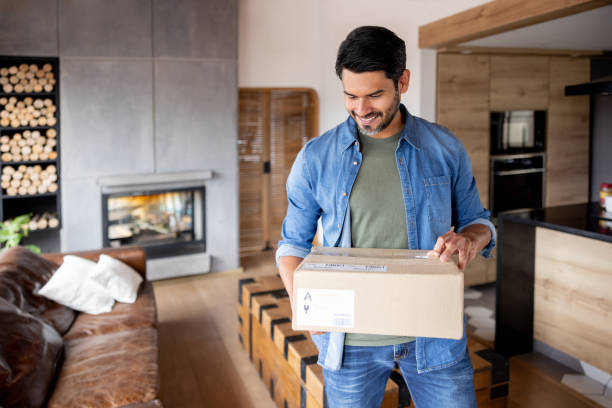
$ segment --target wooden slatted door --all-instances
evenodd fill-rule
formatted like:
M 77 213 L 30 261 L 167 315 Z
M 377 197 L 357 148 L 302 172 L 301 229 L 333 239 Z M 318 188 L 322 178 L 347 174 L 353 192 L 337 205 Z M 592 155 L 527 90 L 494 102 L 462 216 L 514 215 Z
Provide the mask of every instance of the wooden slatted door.
M 307 140 L 317 135 L 318 100 L 315 91 L 310 89 L 278 88 L 241 88 L 239 94 L 239 134 L 240 190 L 240 247 L 241 255 L 275 247 L 281 236 L 281 226 L 287 207 L 285 185 L 287 177 L 297 154 Z

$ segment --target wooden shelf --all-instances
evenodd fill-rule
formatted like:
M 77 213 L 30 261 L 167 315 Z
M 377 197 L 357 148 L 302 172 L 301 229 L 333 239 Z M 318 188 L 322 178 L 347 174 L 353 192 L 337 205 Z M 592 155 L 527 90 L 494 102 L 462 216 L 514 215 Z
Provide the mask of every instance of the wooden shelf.
M 28 231 L 28 236 L 30 236 L 33 234 L 42 233 L 46 232 L 59 231 L 61 228 L 61 223 L 58 227 L 41 229 L 31 230 Z
M 57 122 L 56 125 L 50 126 L 43 126 L 31 127 L 27 126 L 13 127 L 0 127 L 0 132 L 3 131 L 19 131 L 32 130 L 30 131 L 37 130 L 45 130 L 58 127 L 57 126 Z
M 10 196 L 6 195 L 3 191 L 2 195 L 2 199 L 5 200 L 23 199 L 34 198 L 44 197 L 57 196 L 59 192 L 59 188 L 58 191 L 51 193 L 38 194 L 30 195 L 22 195 Z
M 23 165 L 30 167 L 39 165 L 44 169 L 52 164 L 56 167 L 57 183 L 58 189 L 54 192 L 48 192 L 41 194 L 7 195 L 7 189 L 0 189 L 0 222 L 27 213 L 37 214 L 52 213 L 57 217 L 60 224 L 56 227 L 30 231 L 27 243 L 38 245 L 46 242 L 50 239 L 56 240 L 62 224 L 61 213 L 61 196 L 60 179 L 61 163 L 59 154 L 60 148 L 60 117 L 59 94 L 60 90 L 59 59 L 55 57 L 13 56 L 0 56 L 0 67 L 20 66 L 22 64 L 36 64 L 40 69 L 45 64 L 51 64 L 55 81 L 51 92 L 24 92 L 20 93 L 14 92 L 4 92 L 0 88 L 0 98 L 15 98 L 20 102 L 26 98 L 39 99 L 43 100 L 50 99 L 55 107 L 54 117 L 56 122 L 52 125 L 26 126 L 13 127 L 9 126 L 0 126 L 0 134 L 11 137 L 15 134 L 27 131 L 39 131 L 44 137 L 49 129 L 54 129 L 56 134 L 55 138 L 56 144 L 53 150 L 59 155 L 53 159 L 37 160 L 0 161 L 0 170 L 9 167 L 16 168 Z M 44 235 L 46 232 L 49 236 Z
M 22 98 L 29 97 L 41 99 L 46 98 L 55 98 L 57 92 L 53 91 L 51 92 L 38 92 L 40 93 L 33 92 L 25 93 L 27 92 L 18 93 L 12 92 L 10 93 L 0 92 L 0 97 L 4 97 L 8 98 L 11 97 Z
M 7 162 L 1 161 L 0 164 L 2 166 L 12 166 L 27 165 L 48 164 L 54 164 L 57 162 L 57 158 L 53 160 L 48 160 L 26 161 L 21 161 Z

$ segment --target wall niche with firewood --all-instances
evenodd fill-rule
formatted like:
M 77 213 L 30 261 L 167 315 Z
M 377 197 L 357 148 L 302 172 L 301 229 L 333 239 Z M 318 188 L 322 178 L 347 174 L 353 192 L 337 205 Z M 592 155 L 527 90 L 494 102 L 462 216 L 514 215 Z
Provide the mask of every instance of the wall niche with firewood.
M 1 179 L 0 198 L 0 220 L 5 221 L 23 214 L 31 214 L 32 218 L 28 225 L 29 233 L 26 243 L 40 246 L 43 251 L 59 251 L 59 230 L 61 226 L 60 208 L 59 111 L 59 63 L 57 58 L 0 56 L 0 175 Z

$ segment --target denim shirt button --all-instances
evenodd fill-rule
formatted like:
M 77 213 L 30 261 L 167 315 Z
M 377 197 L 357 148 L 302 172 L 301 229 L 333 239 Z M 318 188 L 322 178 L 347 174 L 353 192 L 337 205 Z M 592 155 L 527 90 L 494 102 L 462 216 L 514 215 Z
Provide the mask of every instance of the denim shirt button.
M 358 163 L 357 161 L 354 161 L 353 164 L 354 165 L 356 166 Z
M 341 227 L 341 225 L 339 224 L 337 224 L 338 229 L 342 228 Z
M 347 196 L 347 194 L 348 193 L 344 192 L 343 191 L 342 196 L 346 197 L 344 196 Z

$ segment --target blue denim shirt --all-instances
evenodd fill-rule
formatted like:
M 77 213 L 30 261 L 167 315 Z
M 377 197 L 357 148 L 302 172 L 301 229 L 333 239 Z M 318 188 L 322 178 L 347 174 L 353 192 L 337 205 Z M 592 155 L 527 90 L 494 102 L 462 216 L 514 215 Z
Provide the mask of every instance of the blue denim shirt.
M 496 240 L 496 231 L 489 219 L 490 213 L 482 207 L 472 172 L 471 163 L 463 145 L 448 129 L 413 116 L 401 104 L 400 108 L 405 121 L 404 129 L 395 152 L 405 205 L 408 240 L 411 249 L 432 249 L 438 237 L 449 231 L 452 225 L 459 232 L 469 225 L 477 223 L 487 225 L 491 230 L 493 238 L 481 254 L 488 258 Z M 322 225 L 324 246 L 351 247 L 349 197 L 362 160 L 354 121 L 350 116 L 345 122 L 322 135 L 309 141 L 300 151 L 292 167 L 286 186 L 289 203 L 276 256 L 295 256 L 304 258 L 310 251 L 320 216 Z M 425 372 L 453 365 L 463 357 L 466 345 L 465 329 L 461 340 L 418 337 L 415 342 L 418 372 Z M 312 337 L 319 350 L 319 364 L 331 371 L 341 367 L 345 333 L 333 332 Z

